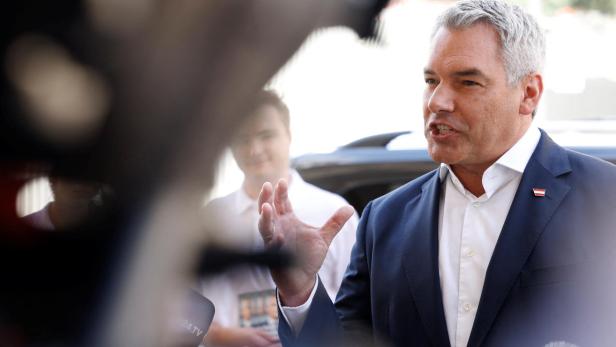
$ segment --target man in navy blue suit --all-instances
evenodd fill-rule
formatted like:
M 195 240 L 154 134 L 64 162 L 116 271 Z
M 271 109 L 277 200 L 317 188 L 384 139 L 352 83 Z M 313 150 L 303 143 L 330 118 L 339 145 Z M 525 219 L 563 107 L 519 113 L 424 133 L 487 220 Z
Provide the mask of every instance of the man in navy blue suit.
M 425 67 L 424 122 L 429 154 L 441 167 L 368 204 L 362 215 L 350 263 L 334 306 L 328 298 L 316 274 L 332 239 L 352 213 L 351 208 L 342 208 L 322 227 L 308 226 L 297 219 L 288 200 L 286 182 L 280 180 L 274 189 L 268 182 L 262 187 L 260 231 L 268 247 L 285 247 L 296 253 L 301 262 L 294 268 L 271 272 L 277 285 L 282 317 L 278 332 L 285 345 L 321 346 L 328 338 L 370 334 L 375 340 L 398 346 L 478 346 L 613 345 L 609 295 L 612 282 L 609 274 L 615 238 L 611 237 L 616 209 L 616 166 L 561 148 L 531 122 L 543 92 L 542 68 L 545 51 L 544 37 L 535 20 L 518 7 L 494 0 L 464 0 L 453 5 L 438 20 L 432 39 L 431 53 Z

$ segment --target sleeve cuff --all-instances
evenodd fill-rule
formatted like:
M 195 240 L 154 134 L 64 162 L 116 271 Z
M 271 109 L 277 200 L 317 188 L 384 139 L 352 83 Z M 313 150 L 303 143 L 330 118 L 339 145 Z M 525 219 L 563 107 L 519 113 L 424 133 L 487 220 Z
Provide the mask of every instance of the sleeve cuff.
M 313 287 L 312 291 L 307 301 L 301 305 L 296 307 L 282 306 L 277 289 L 276 293 L 278 306 L 283 317 L 282 318 L 287 322 L 296 337 L 300 331 L 304 324 L 306 318 L 308 314 L 308 311 L 315 295 L 319 282 L 318 276 L 315 276 L 315 283 Z

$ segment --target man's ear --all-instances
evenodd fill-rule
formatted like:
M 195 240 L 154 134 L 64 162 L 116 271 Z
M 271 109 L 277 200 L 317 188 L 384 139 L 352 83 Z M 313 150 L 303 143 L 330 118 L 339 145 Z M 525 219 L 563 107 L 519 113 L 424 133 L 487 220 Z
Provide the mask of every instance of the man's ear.
M 523 90 L 522 99 L 520 105 L 519 111 L 521 115 L 531 115 L 535 111 L 537 107 L 543 91 L 542 75 L 538 73 L 533 73 L 525 78 L 522 83 Z

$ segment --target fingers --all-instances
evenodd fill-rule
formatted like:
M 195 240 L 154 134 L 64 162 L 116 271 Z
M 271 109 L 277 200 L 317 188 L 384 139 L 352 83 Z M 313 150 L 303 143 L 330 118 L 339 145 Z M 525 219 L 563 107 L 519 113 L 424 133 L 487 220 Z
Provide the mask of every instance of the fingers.
M 276 201 L 275 194 L 278 198 L 278 204 L 282 210 L 288 212 L 293 211 L 287 196 L 288 186 L 284 180 L 280 180 L 276 187 L 275 192 L 272 187 L 271 183 L 267 182 L 263 185 L 258 199 L 259 203 L 260 219 L 259 217 L 258 228 L 266 246 L 269 248 L 280 246 L 283 242 L 283 234 L 275 232 L 275 214 L 285 213 L 284 212 L 280 212 L 276 206 Z
M 265 182 L 263 185 L 258 199 L 259 213 L 262 213 L 261 208 L 264 203 L 270 203 L 274 208 L 277 214 L 283 214 L 288 213 L 293 211 L 291 203 L 288 197 L 288 184 L 285 179 L 278 180 L 278 182 L 274 190 L 270 182 Z
M 353 208 L 349 205 L 342 207 L 335 212 L 322 227 L 320 230 L 321 235 L 328 245 L 330 245 L 332 241 L 337 234 L 348 220 L 355 212 Z
M 258 228 L 265 245 L 269 246 L 274 238 L 274 221 L 273 210 L 272 206 L 268 201 L 260 205 L 261 214 L 258 223 Z M 261 198 L 261 193 L 260 198 Z
M 257 330 L 259 335 L 265 339 L 270 343 L 275 343 L 279 342 L 279 341 L 278 337 L 274 336 L 267 332 L 261 330 Z
M 274 206 L 277 213 L 281 215 L 287 213 L 289 213 L 293 211 L 291 203 L 288 197 L 288 184 L 285 179 L 278 180 L 274 194 Z
M 269 182 L 265 182 L 262 187 L 258 198 L 259 213 L 261 214 L 261 207 L 262 207 L 264 203 L 269 202 L 271 205 L 273 202 L 273 188 L 271 183 Z
M 252 338 L 253 342 L 254 346 L 265 347 L 275 346 L 279 341 L 277 337 L 273 336 L 268 333 L 267 332 L 255 329 L 254 331 L 255 333 Z
M 258 334 L 256 334 L 251 337 L 251 342 L 250 347 L 266 347 L 272 344 L 271 343 L 267 338 L 265 338 Z

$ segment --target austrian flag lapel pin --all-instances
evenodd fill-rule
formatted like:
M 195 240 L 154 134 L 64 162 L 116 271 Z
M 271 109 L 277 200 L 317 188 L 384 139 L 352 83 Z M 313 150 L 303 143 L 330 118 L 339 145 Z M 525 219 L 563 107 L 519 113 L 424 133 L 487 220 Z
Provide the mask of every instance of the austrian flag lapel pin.
M 546 193 L 546 189 L 542 188 L 532 188 L 533 193 L 535 197 L 544 197 Z

